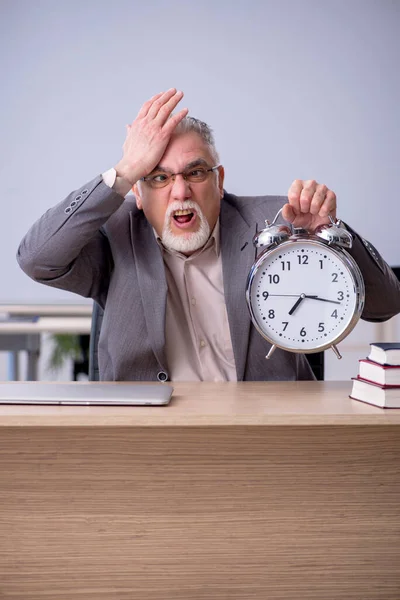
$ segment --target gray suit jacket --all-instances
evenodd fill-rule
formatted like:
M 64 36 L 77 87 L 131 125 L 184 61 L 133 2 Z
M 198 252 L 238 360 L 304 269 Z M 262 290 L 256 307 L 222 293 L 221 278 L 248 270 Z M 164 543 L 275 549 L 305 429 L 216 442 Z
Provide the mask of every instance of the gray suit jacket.
M 31 228 L 20 244 L 17 256 L 21 268 L 36 281 L 92 298 L 105 309 L 98 349 L 101 380 L 156 380 L 161 371 L 168 375 L 165 353 L 165 319 L 167 287 L 162 256 L 151 226 L 136 206 L 134 196 L 128 196 L 125 200 L 104 184 L 101 175 L 68 196 L 65 200 L 46 212 Z M 256 225 L 262 229 L 265 219 L 271 220 L 287 198 L 281 197 L 237 197 L 226 192 L 221 205 L 220 222 L 222 259 L 225 297 L 238 380 L 282 380 L 313 379 L 313 374 L 304 356 L 277 350 L 269 361 L 264 360 L 270 346 L 251 325 L 245 297 L 246 280 L 255 256 L 252 240 Z M 374 249 L 357 237 L 352 252 L 361 269 L 366 285 L 367 299 L 363 317 L 370 320 L 385 320 L 400 311 L 400 286 L 393 273 Z

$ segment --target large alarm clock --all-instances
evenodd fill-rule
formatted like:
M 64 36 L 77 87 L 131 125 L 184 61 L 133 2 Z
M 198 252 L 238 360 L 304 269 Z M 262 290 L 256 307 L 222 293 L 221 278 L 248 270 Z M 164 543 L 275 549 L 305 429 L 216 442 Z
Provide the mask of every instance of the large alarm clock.
M 352 246 L 352 234 L 330 217 L 330 224 L 319 228 L 312 234 L 303 229 L 293 229 L 284 225 L 275 225 L 282 208 L 271 224 L 266 220 L 266 228 L 254 236 L 253 244 L 262 251 L 250 270 L 246 288 L 246 297 L 252 321 L 257 330 L 272 346 L 266 358 L 270 357 L 276 347 L 296 353 L 312 353 L 322 351 L 330 347 L 340 359 L 341 357 L 336 345 L 352 331 L 361 316 L 365 299 L 365 287 L 361 273 L 356 263 L 346 250 Z

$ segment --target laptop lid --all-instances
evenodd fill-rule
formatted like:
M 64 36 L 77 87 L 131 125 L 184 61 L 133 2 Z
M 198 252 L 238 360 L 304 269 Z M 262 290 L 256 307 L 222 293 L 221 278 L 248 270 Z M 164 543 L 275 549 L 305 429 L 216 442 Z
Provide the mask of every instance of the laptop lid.
M 72 382 L 68 383 L 48 382 L 0 382 L 0 404 L 39 404 L 62 405 L 102 405 L 125 406 L 157 406 L 169 404 L 173 389 L 171 385 L 165 383 L 117 382 Z

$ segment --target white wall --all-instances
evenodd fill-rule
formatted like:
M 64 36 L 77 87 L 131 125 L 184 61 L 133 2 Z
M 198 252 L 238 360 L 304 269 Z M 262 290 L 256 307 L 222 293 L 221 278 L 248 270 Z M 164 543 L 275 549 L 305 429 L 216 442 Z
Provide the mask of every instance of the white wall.
M 151 1 L 58 0 L 2 0 L 0 7 L 1 112 L 0 171 L 2 196 L 1 275 L 0 302 L 27 301 L 77 300 L 73 295 L 33 283 L 19 270 L 14 257 L 18 242 L 32 222 L 45 210 L 68 193 L 118 161 L 125 132 L 125 124 L 133 120 L 142 103 L 156 92 L 174 86 L 186 92 L 183 106 L 188 106 L 191 114 L 207 121 L 213 127 L 227 176 L 226 189 L 241 194 L 285 194 L 293 178 L 315 178 L 337 191 L 340 215 L 376 245 L 390 264 L 400 264 L 397 215 L 398 165 L 400 153 L 400 93 L 399 72 L 400 50 L 400 2 L 392 0 L 282 0 L 258 2 L 253 0 Z

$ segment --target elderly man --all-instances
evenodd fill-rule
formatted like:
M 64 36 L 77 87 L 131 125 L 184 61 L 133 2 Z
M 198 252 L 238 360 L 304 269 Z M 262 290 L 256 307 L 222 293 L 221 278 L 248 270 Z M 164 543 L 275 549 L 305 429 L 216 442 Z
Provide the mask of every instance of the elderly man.
M 329 222 L 328 215 L 336 215 L 336 195 L 325 186 L 312 181 L 294 181 L 286 197 L 239 198 L 224 191 L 224 168 L 220 165 L 211 130 L 205 123 L 187 116 L 188 109 L 172 114 L 182 97 L 183 93 L 172 89 L 155 96 L 145 103 L 127 131 L 122 157 L 115 167 L 86 184 L 44 214 L 32 227 L 20 244 L 17 257 L 23 270 L 36 281 L 92 298 L 105 309 L 99 345 L 100 378 L 104 380 L 183 380 L 212 381 L 309 379 L 313 376 L 307 361 L 302 355 L 277 350 L 268 362 L 264 358 L 270 346 L 251 325 L 245 299 L 246 278 L 254 259 L 252 240 L 256 223 L 262 224 L 283 206 L 283 217 L 294 225 L 313 231 L 319 225 Z M 357 236 L 351 252 L 363 274 L 366 287 L 366 303 L 362 318 L 375 321 L 385 320 L 400 311 L 400 287 L 393 273 L 372 246 Z M 126 195 L 133 187 L 134 195 Z

